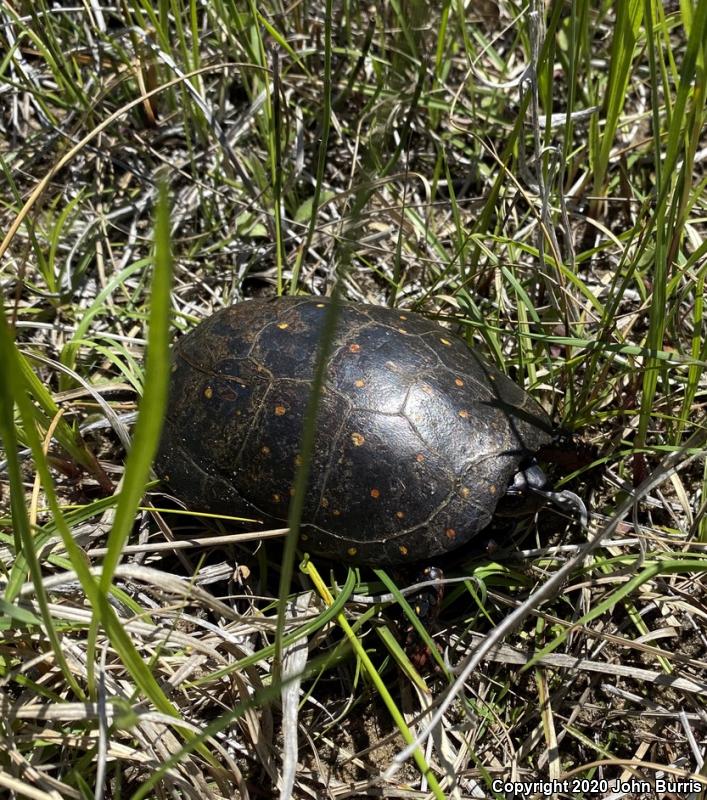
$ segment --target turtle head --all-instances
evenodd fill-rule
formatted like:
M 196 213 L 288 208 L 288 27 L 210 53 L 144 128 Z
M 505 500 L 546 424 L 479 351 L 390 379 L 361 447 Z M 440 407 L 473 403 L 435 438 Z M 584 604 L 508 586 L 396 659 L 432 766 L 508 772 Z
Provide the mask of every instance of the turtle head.
M 537 503 L 527 502 L 532 497 L 539 498 L 578 518 L 582 527 L 586 529 L 588 522 L 588 516 L 585 504 L 577 494 L 568 490 L 563 490 L 558 492 L 547 489 L 548 479 L 541 467 L 535 460 L 531 460 L 525 467 L 516 472 L 506 492 L 506 497 L 511 501 L 506 504 L 505 513 L 519 513 L 524 509 L 532 510 L 537 507 Z

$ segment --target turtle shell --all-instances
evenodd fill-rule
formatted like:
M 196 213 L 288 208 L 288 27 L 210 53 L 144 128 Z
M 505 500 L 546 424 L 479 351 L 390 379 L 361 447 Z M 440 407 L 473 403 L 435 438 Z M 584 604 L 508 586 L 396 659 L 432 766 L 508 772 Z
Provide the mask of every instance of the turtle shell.
M 443 327 L 415 313 L 368 305 L 343 303 L 340 308 L 316 420 L 316 434 L 302 516 L 302 548 L 321 555 L 374 565 L 418 561 L 461 546 L 485 527 L 522 462 L 552 438 L 550 418 L 528 394 Z M 311 387 L 328 300 L 324 298 L 252 299 L 218 311 L 181 339 L 174 348 L 170 397 L 156 469 L 178 497 L 197 510 L 254 516 L 268 523 L 286 522 Z

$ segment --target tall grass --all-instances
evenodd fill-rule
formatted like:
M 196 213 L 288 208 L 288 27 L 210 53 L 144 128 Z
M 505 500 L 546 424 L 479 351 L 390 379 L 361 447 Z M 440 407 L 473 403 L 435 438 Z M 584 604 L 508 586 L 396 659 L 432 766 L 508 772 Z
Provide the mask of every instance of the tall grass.
M 404 785 L 440 797 L 487 793 L 494 778 L 581 776 L 591 778 L 654 777 L 659 769 L 703 783 L 701 698 L 707 686 L 702 628 L 705 516 L 705 199 L 707 2 L 532 3 L 386 2 L 371 8 L 354 3 L 125 2 L 57 7 L 40 2 L 3 4 L 0 51 L 2 206 L 0 345 L 0 568 L 0 703 L 0 787 L 19 796 L 321 796 L 399 791 Z M 399 589 L 412 578 L 307 562 L 298 570 L 293 536 L 283 561 L 270 545 L 248 553 L 225 521 L 165 514 L 150 473 L 165 404 L 169 340 L 221 306 L 258 294 L 334 293 L 346 299 L 414 309 L 453 327 L 540 400 L 561 426 L 598 450 L 593 466 L 565 465 L 554 476 L 589 499 L 594 553 L 579 560 L 584 534 L 554 511 L 494 525 L 492 534 L 503 543 L 532 528 L 522 555 L 457 553 L 440 620 L 426 632 Z M 455 670 L 537 586 L 547 586 L 572 557 L 569 584 L 549 596 L 456 685 Z M 421 675 L 394 631 L 409 627 L 440 647 L 437 670 Z M 430 745 L 398 771 L 394 755 L 423 730 L 432 710 L 445 697 L 449 705 Z M 282 665 L 304 642 L 308 650 L 303 675 L 287 674 Z M 299 730 L 298 763 L 280 743 L 280 725 Z M 305 459 L 289 523 L 296 531 L 307 479 Z M 169 547 L 187 518 L 193 551 Z M 223 549 L 197 548 L 202 535 L 222 532 Z M 316 406 L 314 400 L 302 441 L 312 447 Z

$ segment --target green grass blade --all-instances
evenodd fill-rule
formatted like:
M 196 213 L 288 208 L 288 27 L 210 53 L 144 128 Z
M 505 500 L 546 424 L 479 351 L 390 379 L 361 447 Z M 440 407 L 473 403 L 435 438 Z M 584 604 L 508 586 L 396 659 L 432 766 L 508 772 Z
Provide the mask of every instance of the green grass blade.
M 169 344 L 170 290 L 172 267 L 169 222 L 169 208 L 166 184 L 160 187 L 155 220 L 155 254 L 144 387 L 131 448 L 126 462 L 122 487 L 115 513 L 113 526 L 108 538 L 100 585 L 102 592 L 108 592 L 114 571 L 120 560 L 123 547 L 132 530 L 135 515 L 149 477 L 152 462 L 158 446 L 167 399 L 170 370 Z
M 608 83 L 606 91 L 604 128 L 594 166 L 594 195 L 602 195 L 611 152 L 614 145 L 615 135 L 626 100 L 626 94 L 633 64 L 638 35 L 643 17 L 643 8 L 644 0 L 620 0 L 617 4 L 617 16 L 612 44 Z

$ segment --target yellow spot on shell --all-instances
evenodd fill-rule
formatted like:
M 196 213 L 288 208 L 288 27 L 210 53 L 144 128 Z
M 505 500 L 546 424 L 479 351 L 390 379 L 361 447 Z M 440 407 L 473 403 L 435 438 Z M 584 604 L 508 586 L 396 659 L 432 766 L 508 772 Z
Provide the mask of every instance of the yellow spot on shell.
M 463 380 L 457 377 L 456 379 L 455 377 L 455 385 L 459 387 L 463 387 L 465 385 L 464 384 Z
M 355 432 L 351 434 L 351 439 L 354 445 L 358 447 L 364 444 L 365 439 L 363 435 Z
M 353 547 L 348 548 L 347 553 L 350 557 L 351 557 L 355 556 L 357 552 L 357 548 L 352 546 Z
M 280 494 L 275 493 L 275 494 L 272 495 L 272 498 L 273 502 L 278 503 L 280 503 L 282 498 Z
M 278 323 L 277 327 L 282 330 L 284 330 L 288 328 L 289 326 L 289 324 L 285 322 L 280 322 L 282 323 Z
M 470 416 L 468 410 L 463 409 L 458 412 L 460 417 L 464 419 L 466 419 Z
M 318 308 L 325 308 L 326 306 L 326 304 L 322 303 L 317 303 L 316 306 Z
M 213 389 L 211 386 L 207 386 L 204 390 L 203 394 L 206 399 L 210 399 L 213 397 L 214 391 L 213 393 Z
M 324 496 L 320 501 L 320 505 L 321 507 L 326 508 L 329 506 L 329 502 Z
M 349 345 L 349 351 L 353 353 L 358 353 L 361 349 L 359 344 L 353 344 Z
M 403 334 L 407 334 L 407 330 L 404 328 L 400 327 L 397 329 L 399 333 Z
M 402 556 L 407 556 L 408 554 L 408 549 L 406 546 L 402 545 L 399 547 L 399 551 Z
M 337 517 L 341 515 L 341 511 L 338 509 L 334 509 L 332 512 L 333 516 L 337 516 Z
M 465 486 L 461 488 L 461 494 L 464 498 L 468 498 L 471 492 L 469 488 Z
M 303 462 L 300 454 L 297 454 L 294 459 L 294 465 L 298 467 L 302 465 Z
M 497 488 L 496 486 L 492 484 L 489 488 L 489 491 L 492 493 L 490 494 L 495 494 L 497 490 Z
M 405 517 L 405 513 L 402 511 L 397 511 L 395 515 L 398 519 L 402 519 Z
M 440 342 L 446 346 L 451 346 L 451 342 L 445 338 L 440 337 Z
M 378 499 L 380 496 L 380 490 L 376 488 L 372 488 L 370 492 L 370 496 L 375 499 Z
M 405 315 L 401 314 L 400 316 L 399 314 L 399 319 L 403 321 L 405 321 L 409 318 Z
M 446 535 L 450 540 L 454 540 L 457 536 L 457 532 L 452 528 L 448 528 L 446 531 Z
M 365 385 L 365 380 L 361 379 L 357 379 L 354 385 L 358 388 L 363 388 Z
M 267 446 L 263 446 L 261 449 L 261 453 L 264 455 L 269 455 L 271 451 L 269 447 Z
M 285 415 L 287 410 L 285 406 L 280 404 L 279 404 L 275 406 L 275 413 L 277 416 L 281 416 Z
M 425 458 L 424 454 L 420 453 L 418 453 L 415 458 L 418 463 L 420 463 L 424 462 Z

